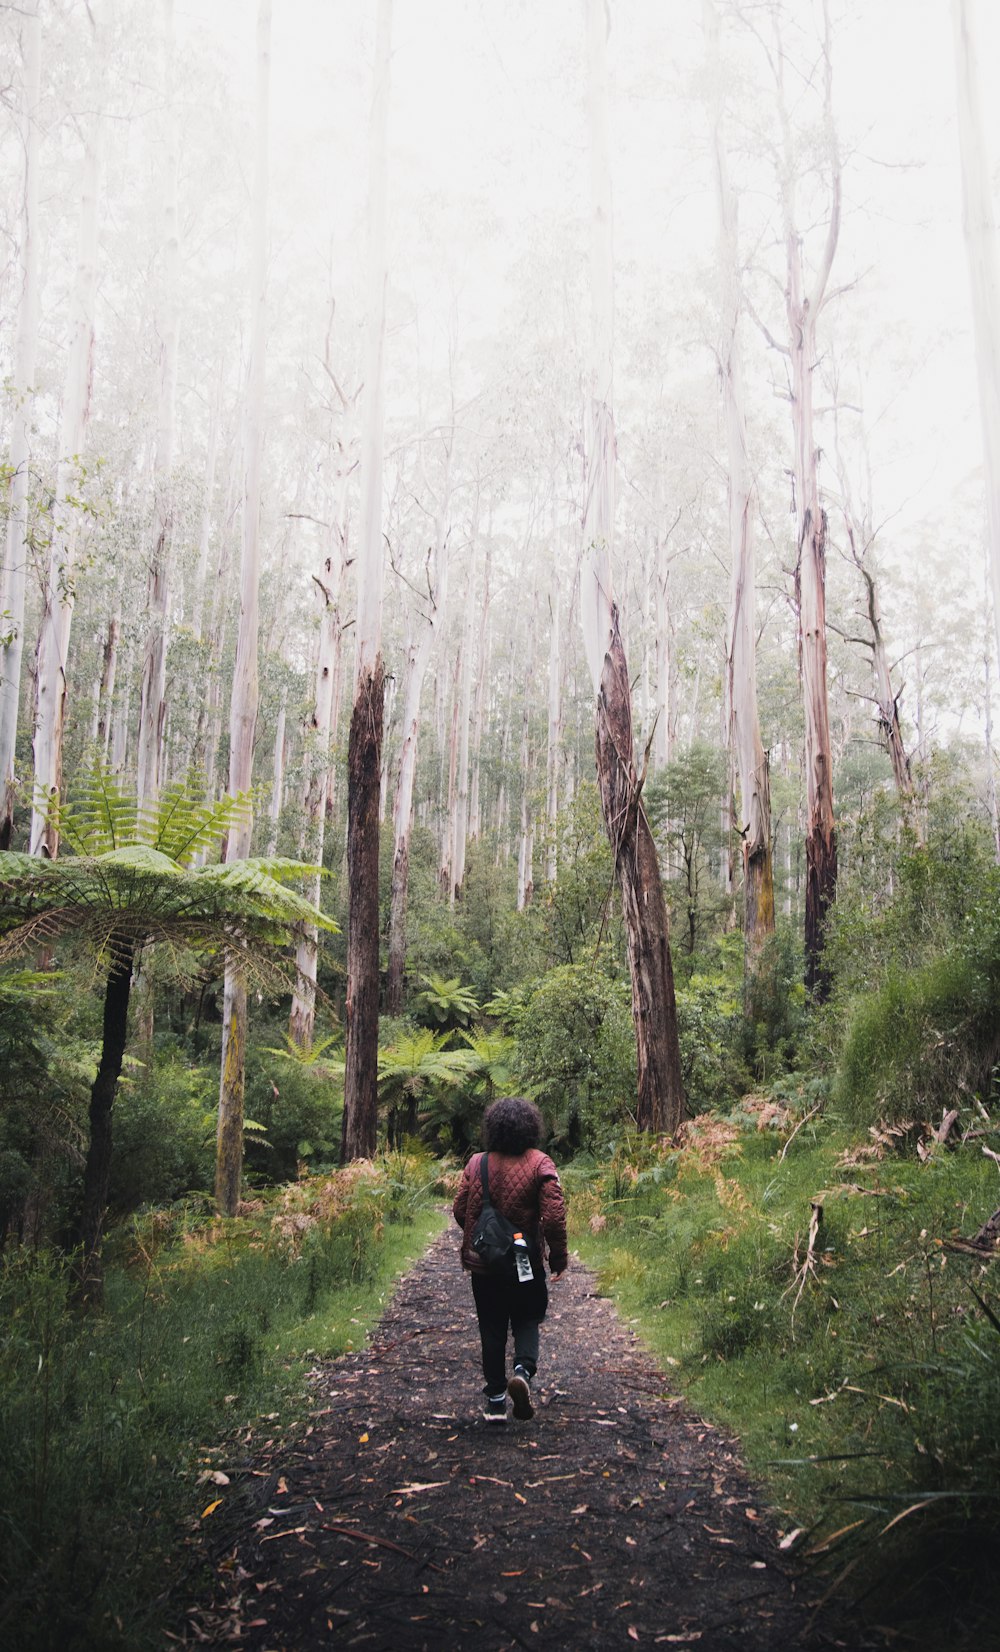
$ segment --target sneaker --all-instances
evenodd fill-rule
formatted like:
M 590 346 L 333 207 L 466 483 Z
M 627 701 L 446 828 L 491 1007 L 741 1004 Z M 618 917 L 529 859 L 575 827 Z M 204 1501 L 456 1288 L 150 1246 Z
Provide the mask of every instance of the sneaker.
M 507 1414 L 506 1393 L 497 1397 L 487 1396 L 484 1402 L 484 1409 L 483 1413 L 484 1419 L 487 1423 L 494 1423 L 505 1424 L 507 1420 Z
M 513 1416 L 519 1420 L 530 1420 L 534 1414 L 530 1391 L 530 1380 L 523 1366 L 517 1365 L 507 1387 L 507 1391 L 513 1401 Z

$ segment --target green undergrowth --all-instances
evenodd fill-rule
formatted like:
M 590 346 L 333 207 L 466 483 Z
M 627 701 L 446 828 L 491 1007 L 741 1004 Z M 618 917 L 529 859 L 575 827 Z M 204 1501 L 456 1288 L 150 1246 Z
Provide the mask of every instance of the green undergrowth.
M 229 1494 L 219 1462 L 220 1440 L 251 1456 L 256 1442 L 295 1426 L 307 1403 L 306 1378 L 313 1361 L 357 1348 L 381 1312 L 393 1284 L 441 1226 L 433 1166 L 421 1155 L 391 1154 L 378 1164 L 305 1180 L 248 1203 L 240 1217 L 225 1222 L 185 1206 L 145 1214 L 111 1237 L 104 1312 L 81 1316 L 70 1305 L 68 1264 L 53 1254 L 16 1253 L 0 1265 L 0 1641 L 19 1648 L 136 1649 L 160 1645 L 166 1593 L 178 1583 L 167 1563 L 185 1523 L 210 1520 Z
M 1000 1203 L 1000 1179 L 978 1136 L 952 1149 L 932 1142 L 921 1160 L 913 1138 L 876 1130 L 860 1141 L 845 1126 L 807 1115 L 813 1098 L 802 1094 L 796 1111 L 752 1097 L 727 1120 L 713 1116 L 694 1121 L 682 1150 L 632 1146 L 599 1171 L 578 1161 L 568 1169 L 573 1241 L 694 1409 L 739 1436 L 747 1466 L 767 1487 L 780 1527 L 816 1577 L 816 1597 L 838 1585 L 878 1623 L 889 1623 L 913 1645 L 994 1646 L 1000 1528 L 1000 1280 L 994 1264 L 949 1248 L 954 1238 L 971 1236 Z M 822 1210 L 811 1260 L 808 1241 L 814 1206 Z

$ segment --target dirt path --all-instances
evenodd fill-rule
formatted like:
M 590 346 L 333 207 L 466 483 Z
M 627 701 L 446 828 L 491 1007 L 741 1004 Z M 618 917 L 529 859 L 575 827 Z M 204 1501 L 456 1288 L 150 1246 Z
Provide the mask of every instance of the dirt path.
M 318 1370 L 312 1431 L 278 1461 L 259 1455 L 231 1485 L 224 1525 L 205 1535 L 216 1580 L 215 1600 L 189 1613 L 184 1642 L 290 1652 L 334 1645 L 383 1652 L 498 1652 L 510 1648 L 593 1649 L 653 1645 L 754 1649 L 843 1646 L 859 1652 L 863 1638 L 811 1610 L 809 1584 L 797 1584 L 739 1464 L 733 1443 L 686 1412 L 579 1264 L 554 1288 L 544 1327 L 533 1422 L 486 1425 L 481 1418 L 478 1339 L 468 1283 L 458 1268 L 455 1230 L 441 1235 L 402 1284 L 366 1348 Z

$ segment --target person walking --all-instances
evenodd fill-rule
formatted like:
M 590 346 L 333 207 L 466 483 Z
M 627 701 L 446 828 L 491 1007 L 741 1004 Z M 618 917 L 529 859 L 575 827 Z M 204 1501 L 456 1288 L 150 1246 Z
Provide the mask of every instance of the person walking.
M 461 1263 L 470 1274 L 481 1339 L 485 1398 L 484 1419 L 492 1424 L 507 1422 L 507 1397 L 512 1398 L 514 1418 L 525 1420 L 534 1416 L 530 1387 L 539 1358 L 539 1327 L 549 1303 L 544 1267 L 546 1249 L 553 1284 L 562 1277 L 568 1264 L 565 1202 L 556 1167 L 550 1157 L 537 1148 L 543 1122 L 536 1106 L 523 1097 L 506 1097 L 493 1102 L 484 1116 L 485 1154 L 474 1155 L 466 1164 L 452 1213 L 462 1230 Z M 472 1243 L 484 1205 L 484 1186 L 489 1202 L 515 1229 L 514 1253 L 522 1258 L 517 1265 L 512 1259 L 505 1272 L 490 1271 Z M 514 1367 L 509 1382 L 505 1374 L 508 1331 L 514 1331 Z

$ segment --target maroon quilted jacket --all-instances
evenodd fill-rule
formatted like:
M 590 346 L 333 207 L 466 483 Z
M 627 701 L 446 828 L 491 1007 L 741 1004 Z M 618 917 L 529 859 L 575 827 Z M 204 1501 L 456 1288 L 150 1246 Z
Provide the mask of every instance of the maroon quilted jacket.
M 488 1177 L 490 1201 L 530 1241 L 534 1239 L 542 1246 L 543 1260 L 547 1246 L 550 1270 L 554 1273 L 564 1271 L 568 1262 L 565 1202 L 557 1171 L 552 1160 L 538 1149 L 531 1149 L 517 1157 L 491 1152 L 488 1158 Z M 482 1208 L 481 1154 L 476 1154 L 467 1163 L 453 1207 L 454 1220 L 463 1228 L 461 1257 L 463 1268 L 477 1272 L 486 1271 L 471 1243 L 476 1224 Z

